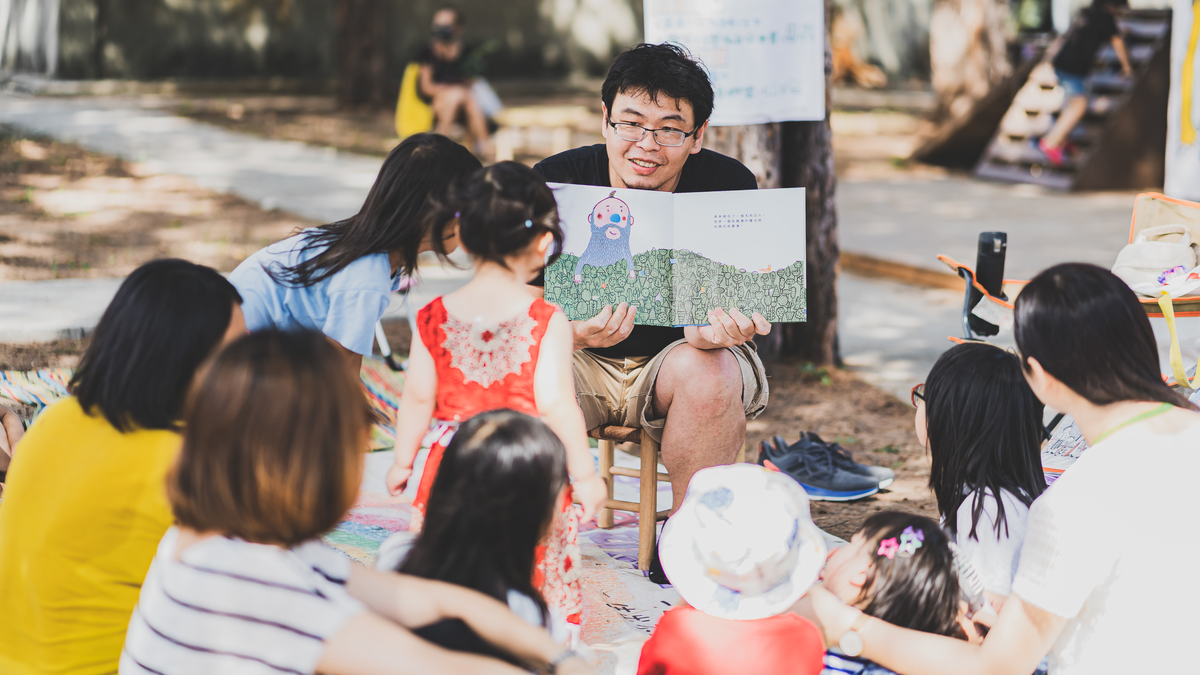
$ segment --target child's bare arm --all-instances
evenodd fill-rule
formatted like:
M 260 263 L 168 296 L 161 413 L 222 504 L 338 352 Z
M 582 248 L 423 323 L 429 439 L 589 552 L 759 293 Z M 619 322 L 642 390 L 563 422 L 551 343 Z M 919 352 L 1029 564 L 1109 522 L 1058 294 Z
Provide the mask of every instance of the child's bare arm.
M 1112 45 L 1117 56 L 1122 69 L 1123 76 L 1127 77 L 1131 77 L 1133 73 L 1132 65 L 1129 59 L 1126 44 L 1121 35 L 1114 35 L 1111 41 Z
M 387 487 L 392 495 L 398 494 L 404 487 L 412 472 L 413 463 L 422 441 L 428 430 L 435 406 L 438 381 L 436 369 L 433 360 L 418 333 L 414 333 L 406 372 L 407 381 L 395 419 L 396 437 L 394 463 L 387 476 Z
M 596 473 L 592 456 L 589 449 L 586 426 L 575 396 L 573 366 L 573 335 L 569 322 L 561 312 L 556 312 L 550 321 L 542 344 L 535 373 L 535 397 L 539 413 L 543 420 L 558 436 L 566 448 L 568 470 L 574 481 L 573 488 L 584 508 L 584 521 L 591 519 L 606 495 L 604 483 Z
M 352 618 L 336 633 L 326 641 L 325 650 L 317 665 L 317 672 L 344 675 L 414 675 L 433 672 L 450 672 L 477 675 L 517 675 L 526 672 L 502 661 L 477 655 L 451 651 L 421 639 L 377 614 L 366 612 Z

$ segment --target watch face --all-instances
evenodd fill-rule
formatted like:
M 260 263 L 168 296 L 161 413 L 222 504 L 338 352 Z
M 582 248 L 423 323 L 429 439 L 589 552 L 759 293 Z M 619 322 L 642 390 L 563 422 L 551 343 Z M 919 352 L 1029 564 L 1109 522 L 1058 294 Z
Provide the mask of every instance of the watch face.
M 839 640 L 839 648 L 842 653 L 848 656 L 855 657 L 859 656 L 862 652 L 863 648 L 863 641 L 861 635 L 857 631 L 851 630 L 843 634 Z

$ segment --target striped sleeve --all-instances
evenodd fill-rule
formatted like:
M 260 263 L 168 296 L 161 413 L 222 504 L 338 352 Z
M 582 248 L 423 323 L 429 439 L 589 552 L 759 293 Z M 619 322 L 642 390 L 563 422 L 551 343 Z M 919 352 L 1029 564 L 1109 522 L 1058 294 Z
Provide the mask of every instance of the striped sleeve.
M 120 671 L 136 673 L 299 673 L 313 673 L 325 647 L 325 643 L 352 617 L 364 611 L 362 604 L 348 595 L 342 585 L 349 571 L 347 566 L 338 578 L 337 560 L 326 561 L 324 570 L 317 569 L 293 551 L 226 539 L 204 541 L 185 551 L 183 561 L 161 556 L 153 563 L 131 620 Z

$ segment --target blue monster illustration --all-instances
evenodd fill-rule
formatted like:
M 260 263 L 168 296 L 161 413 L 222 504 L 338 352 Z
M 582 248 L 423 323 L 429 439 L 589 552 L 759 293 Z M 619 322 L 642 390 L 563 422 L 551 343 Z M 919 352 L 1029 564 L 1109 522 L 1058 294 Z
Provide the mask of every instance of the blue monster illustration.
M 627 263 L 630 280 L 635 279 L 636 275 L 629 242 L 630 230 L 634 220 L 627 205 L 623 200 L 616 198 L 614 190 L 611 194 L 596 204 L 588 218 L 592 227 L 590 240 L 576 266 L 574 278 L 575 283 L 582 283 L 582 270 L 585 265 L 602 268 L 624 259 Z

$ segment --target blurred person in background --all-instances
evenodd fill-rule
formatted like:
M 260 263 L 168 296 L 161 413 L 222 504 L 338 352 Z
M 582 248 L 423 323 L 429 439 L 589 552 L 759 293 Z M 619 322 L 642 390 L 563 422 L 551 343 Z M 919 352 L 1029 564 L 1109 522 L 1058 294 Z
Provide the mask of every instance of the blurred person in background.
M 434 13 L 430 41 L 419 54 L 416 60 L 421 64 L 418 91 L 418 95 L 434 109 L 435 133 L 450 135 L 453 125 L 465 115 L 466 125 L 474 139 L 476 155 L 491 158 L 495 154 L 487 120 L 499 111 L 501 103 L 489 86 L 481 78 L 483 49 L 468 50 L 462 39 L 465 20 L 460 10 L 452 7 L 443 7 Z
M 1074 28 L 1051 61 L 1067 99 L 1053 127 L 1038 143 L 1038 147 L 1052 164 L 1060 167 L 1064 162 L 1064 153 L 1074 153 L 1074 147 L 1068 140 L 1070 134 L 1087 113 L 1088 103 L 1088 90 L 1085 79 L 1093 69 L 1098 51 L 1106 41 L 1111 43 L 1120 64 L 1122 76 L 1128 79 L 1134 75 L 1125 43 L 1119 32 L 1115 15 L 1128 6 L 1128 0 L 1094 0 L 1092 4 L 1081 11 Z
M 26 432 L 10 468 L 0 521 L 0 671 L 8 675 L 63 673 L 85 675 L 116 672 L 126 629 L 142 583 L 162 535 L 173 522 L 163 483 L 180 445 L 179 429 L 185 395 L 199 365 L 220 346 L 245 333 L 239 294 L 216 270 L 171 258 L 144 264 L 127 278 L 104 313 L 70 383 L 71 396 L 49 407 Z

